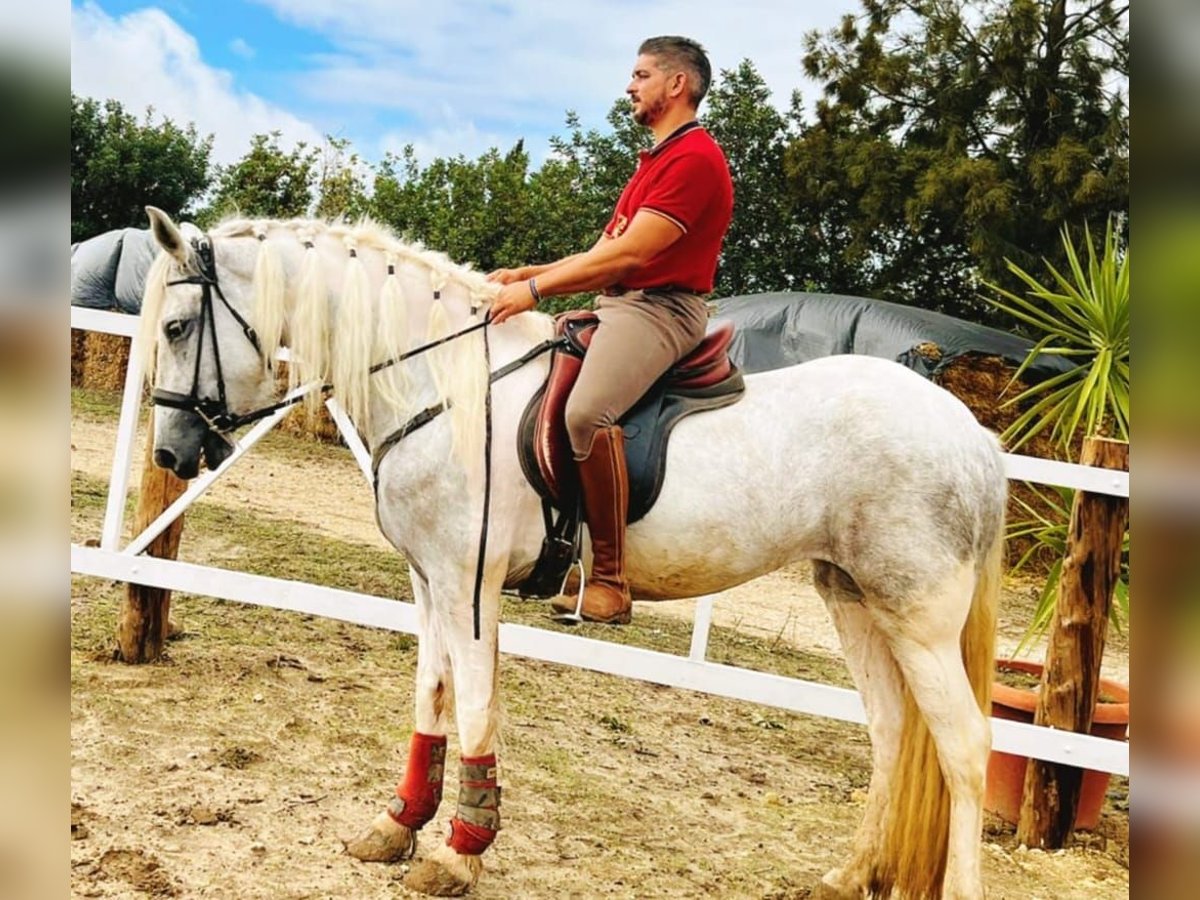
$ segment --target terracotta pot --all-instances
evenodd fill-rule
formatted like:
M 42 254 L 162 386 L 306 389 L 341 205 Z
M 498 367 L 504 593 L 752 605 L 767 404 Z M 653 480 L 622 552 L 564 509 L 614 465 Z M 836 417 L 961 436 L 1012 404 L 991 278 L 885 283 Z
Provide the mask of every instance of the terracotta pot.
M 985 808 L 1013 824 L 1018 822 L 1028 757 L 995 751 L 991 753 L 988 764 L 985 798 Z M 1100 679 L 1100 692 L 1102 696 L 1116 698 L 1116 702 L 1098 702 L 1093 719 L 1091 735 L 1120 740 L 1127 739 L 1129 716 L 1129 691 L 1126 686 L 1106 679 Z M 1032 723 L 1038 700 L 1038 691 L 1008 686 L 997 681 L 993 686 L 992 715 L 998 718 Z M 1097 826 L 1111 774 L 1085 769 L 1082 781 L 1080 798 L 1074 825 L 1074 829 L 1091 830 Z M 1016 660 L 996 660 L 997 670 L 1028 673 L 1040 677 L 1044 667 L 1039 663 Z

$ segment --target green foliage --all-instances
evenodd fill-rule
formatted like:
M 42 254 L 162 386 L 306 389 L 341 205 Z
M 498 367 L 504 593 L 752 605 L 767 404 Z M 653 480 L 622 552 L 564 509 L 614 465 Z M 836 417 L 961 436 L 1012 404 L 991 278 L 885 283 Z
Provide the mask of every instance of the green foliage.
M 988 318 L 989 308 L 976 300 L 976 275 L 1015 290 L 1005 259 L 1027 267 L 1044 257 L 1061 264 L 1056 232 L 1063 220 L 1098 224 L 1111 213 L 1128 210 L 1128 110 L 1123 91 L 1128 79 L 1128 29 L 1125 9 L 1111 0 L 1085 4 L 1060 0 L 863 0 L 863 12 L 824 36 L 815 32 L 806 36 L 805 72 L 825 85 L 814 123 L 806 126 L 787 152 L 786 164 L 793 191 L 819 235 L 835 289 L 905 300 L 972 319 Z
M 1041 488 L 1030 483 L 1028 486 L 1035 496 L 1037 505 L 1032 504 L 1017 496 L 1012 497 L 1028 517 L 1008 524 L 1007 539 L 1032 538 L 1031 544 L 1010 570 L 1015 573 L 1025 568 L 1031 561 L 1049 555 L 1052 560 L 1031 620 L 1016 651 L 1018 656 L 1048 630 L 1056 606 L 1063 565 L 1067 550 L 1070 514 L 1076 493 L 1074 489 L 1063 487 Z M 1109 623 L 1120 632 L 1129 618 L 1129 562 L 1130 538 L 1127 530 L 1123 542 L 1121 567 L 1114 590 L 1114 601 L 1110 609 Z
M 1082 425 L 1085 435 L 1111 434 L 1122 439 L 1129 439 L 1130 341 L 1130 274 L 1128 249 L 1121 246 L 1110 219 L 1099 255 L 1089 230 L 1084 226 L 1087 260 L 1086 271 L 1068 231 L 1063 228 L 1062 241 L 1068 276 L 1047 261 L 1054 285 L 1047 286 L 1010 261 L 1009 268 L 1027 288 L 1027 298 L 993 284 L 985 285 L 1001 298 L 988 301 L 1037 331 L 1041 336 L 1013 377 L 1017 380 L 1040 353 L 1060 355 L 1077 361 L 1073 369 L 1031 387 L 1004 404 L 1028 406 L 1001 436 L 1014 450 L 1046 429 L 1064 450 L 1070 446 Z
M 412 239 L 444 252 L 459 262 L 469 262 L 483 271 L 509 264 L 530 248 L 523 226 L 528 214 L 528 155 L 520 141 L 504 156 L 493 148 L 474 161 L 460 155 L 450 159 L 438 158 L 422 169 L 411 146 L 406 147 L 401 157 L 387 155 L 376 174 L 372 199 L 367 208 L 371 215 Z
M 198 223 L 206 226 L 226 216 L 237 215 L 284 218 L 308 215 L 313 203 L 312 191 L 319 153 L 302 142 L 287 153 L 279 146 L 280 132 L 276 131 L 269 134 L 257 134 L 252 139 L 251 148 L 241 160 L 219 170 L 215 194 L 210 204 L 197 218 Z
M 801 288 L 806 277 L 812 274 L 807 258 L 810 242 L 794 211 L 783 166 L 785 150 L 792 136 L 787 119 L 770 104 L 770 91 L 750 60 L 743 60 L 736 70 L 724 70 L 708 96 L 708 110 L 701 120 L 725 153 L 735 187 L 735 215 L 724 244 L 715 293 L 724 296 Z
M 349 140 L 327 136 L 322 159 L 322 168 L 318 183 L 318 198 L 314 214 L 319 218 L 332 219 L 342 218 L 353 220 L 361 217 L 366 211 L 368 201 L 365 189 L 365 165 L 357 153 L 351 152 Z
M 1087 437 L 1105 432 L 1129 440 L 1130 269 L 1128 248 L 1121 246 L 1112 220 L 1107 223 L 1103 245 L 1099 253 L 1085 224 L 1086 269 L 1066 228 L 1061 234 L 1068 275 L 1047 262 L 1054 286 L 1043 284 L 1012 262 L 1008 266 L 1027 289 L 1024 297 L 994 285 L 987 285 L 997 297 L 985 299 L 1042 334 L 1013 377 L 1016 381 L 1040 353 L 1061 355 L 1077 361 L 1072 369 L 1028 389 L 1005 403 L 1027 407 L 1001 436 L 1014 450 L 1047 429 L 1064 452 L 1075 442 L 1081 427 Z M 1013 568 L 1022 569 L 1030 560 L 1048 554 L 1053 559 L 1034 614 L 1018 652 L 1046 632 L 1057 602 L 1064 558 L 1067 554 L 1070 517 L 1075 491 L 1056 487 L 1053 493 L 1029 485 L 1039 503 L 1037 507 L 1014 497 L 1028 517 L 1009 525 L 1008 538 L 1032 538 L 1033 543 Z M 1129 531 L 1125 533 L 1121 573 L 1116 586 L 1110 621 L 1119 629 L 1129 616 Z
M 182 128 L 166 118 L 155 124 L 151 109 L 140 122 L 115 100 L 99 101 L 72 95 L 71 134 L 71 241 L 76 242 L 113 229 L 146 226 L 145 206 L 152 203 L 175 217 L 187 213 L 189 207 L 210 185 L 209 161 L 213 137 L 200 137 L 193 125 Z

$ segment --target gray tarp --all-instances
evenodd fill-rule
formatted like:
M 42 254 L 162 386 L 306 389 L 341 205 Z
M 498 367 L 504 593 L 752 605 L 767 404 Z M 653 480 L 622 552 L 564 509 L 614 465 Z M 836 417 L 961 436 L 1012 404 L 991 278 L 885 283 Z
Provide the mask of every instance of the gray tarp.
M 128 228 L 109 232 L 73 245 L 71 260 L 71 304 L 75 305 L 137 314 L 140 310 L 145 276 L 159 250 L 149 229 Z
M 963 354 L 977 354 L 1001 357 L 1015 367 L 1023 361 L 1034 342 L 1000 330 L 963 321 L 944 314 L 885 301 L 850 296 L 792 292 L 729 297 L 716 301 L 716 318 L 734 322 L 736 329 L 729 353 L 735 363 L 746 373 L 779 368 L 834 354 L 864 354 L 895 360 L 929 378 Z M 1023 376 L 1025 382 L 1032 385 L 1073 367 L 1063 358 L 1042 354 Z M 931 354 L 929 345 L 937 345 Z

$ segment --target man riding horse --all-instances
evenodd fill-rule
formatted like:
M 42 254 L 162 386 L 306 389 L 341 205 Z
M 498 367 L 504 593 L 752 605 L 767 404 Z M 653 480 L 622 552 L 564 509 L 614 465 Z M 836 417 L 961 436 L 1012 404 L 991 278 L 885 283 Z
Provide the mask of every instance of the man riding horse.
M 641 153 L 637 169 L 620 196 L 612 217 L 592 249 L 548 264 L 493 271 L 487 278 L 504 286 L 490 309 L 493 324 L 533 308 L 542 297 L 599 289 L 596 307 L 599 322 L 564 413 L 592 544 L 593 561 L 579 613 L 587 620 L 620 625 L 630 622 L 632 602 L 624 564 L 625 533 L 629 496 L 623 432 L 617 422 L 671 366 L 697 347 L 706 333 L 707 311 L 702 295 L 712 291 L 721 245 L 732 218 L 733 188 L 723 151 L 696 120 L 696 112 L 711 83 L 711 65 L 701 45 L 685 37 L 665 36 L 644 40 L 627 89 L 635 122 L 652 130 L 656 144 Z M 562 597 L 554 602 L 559 611 L 574 611 L 576 598 Z

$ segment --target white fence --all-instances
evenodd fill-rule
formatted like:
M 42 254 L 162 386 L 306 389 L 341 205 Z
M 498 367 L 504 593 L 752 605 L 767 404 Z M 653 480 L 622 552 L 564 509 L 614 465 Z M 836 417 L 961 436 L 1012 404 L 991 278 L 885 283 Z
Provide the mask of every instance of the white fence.
M 304 583 L 140 555 L 151 540 L 231 466 L 282 418 L 282 413 L 259 423 L 240 439 L 236 452 L 217 470 L 194 480 L 185 494 L 149 528 L 122 549 L 119 545 L 138 420 L 142 375 L 136 335 L 139 319 L 131 316 L 72 307 L 72 327 L 133 337 L 100 544 L 97 548 L 71 545 L 71 572 L 292 611 L 414 634 L 417 618 L 413 604 Z M 708 662 L 706 654 L 713 598 L 702 598 L 697 604 L 690 654 L 684 657 L 518 625 L 500 625 L 500 649 L 506 653 L 850 722 L 865 723 L 865 714 L 858 694 L 851 690 Z M 992 720 L 994 748 L 1044 760 L 1129 775 L 1128 743 L 996 719 Z M 1129 473 L 1006 454 L 1008 477 L 1129 497 Z M 336 405 L 329 406 L 365 476 L 370 480 L 369 455 Z

